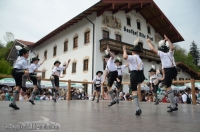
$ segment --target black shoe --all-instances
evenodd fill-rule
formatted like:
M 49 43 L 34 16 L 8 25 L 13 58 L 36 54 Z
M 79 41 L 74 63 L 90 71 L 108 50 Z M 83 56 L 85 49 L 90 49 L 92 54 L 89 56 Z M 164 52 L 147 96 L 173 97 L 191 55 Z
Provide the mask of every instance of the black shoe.
M 169 107 L 171 108 L 166 112 L 171 112 L 179 110 L 178 109 L 178 107 L 173 108 Z
M 56 98 L 52 99 L 55 101 L 53 102 L 56 102 Z
M 17 110 L 21 109 L 15 105 L 13 105 L 12 103 L 8 106 L 11 107 L 16 110 Z
M 159 103 L 160 102 L 155 102 L 154 106 L 155 105 L 158 105 Z
M 112 105 L 116 104 L 116 101 L 111 102 L 108 106 L 112 106 Z
M 140 108 L 139 110 L 136 111 L 135 115 L 139 115 L 143 113 L 142 112 Z
M 167 107 L 167 108 L 171 108 L 171 105 Z M 176 105 L 175 103 L 176 107 L 178 106 L 177 102 Z
M 22 87 L 23 92 L 26 92 L 26 87 Z
M 97 100 L 97 103 L 99 103 L 99 100 Z
M 119 104 L 119 100 L 116 100 L 116 103 Z
M 31 103 L 33 104 L 31 105 L 35 105 L 34 101 L 30 100 L 28 101 Z

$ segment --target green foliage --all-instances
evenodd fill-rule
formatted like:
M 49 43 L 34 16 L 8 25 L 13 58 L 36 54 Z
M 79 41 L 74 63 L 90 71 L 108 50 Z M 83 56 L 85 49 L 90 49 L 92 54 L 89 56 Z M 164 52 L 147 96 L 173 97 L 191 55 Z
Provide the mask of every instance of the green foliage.
M 193 59 L 193 63 L 197 66 L 200 60 L 200 52 L 197 46 L 194 41 L 193 41 L 190 46 L 190 51 L 188 52 L 192 55 Z
M 0 74 L 4 74 L 11 75 L 12 66 L 11 65 L 8 61 L 3 58 L 1 59 L 0 60 Z
M 7 57 L 11 49 L 14 44 L 13 40 L 12 42 L 8 42 L 5 47 L 1 47 L 0 50 L 0 60 L 2 58 L 7 59 Z
M 196 65 L 192 62 L 194 62 L 193 56 L 189 53 L 190 54 L 187 54 L 185 49 L 181 48 L 179 45 L 175 45 L 175 48 L 174 57 L 177 63 L 178 62 L 182 62 L 192 69 L 197 72 L 200 72 L 200 70 L 197 65 Z

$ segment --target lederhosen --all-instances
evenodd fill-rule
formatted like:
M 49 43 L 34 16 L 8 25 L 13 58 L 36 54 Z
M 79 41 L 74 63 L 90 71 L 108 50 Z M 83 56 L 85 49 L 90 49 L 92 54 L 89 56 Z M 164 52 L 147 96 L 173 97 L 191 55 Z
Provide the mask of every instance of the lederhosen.
M 167 87 L 167 88 L 171 86 L 172 82 L 172 80 L 176 78 L 177 74 L 177 70 L 174 64 L 173 63 L 172 59 L 168 56 L 172 64 L 172 67 L 168 68 L 164 68 L 165 75 L 164 82 L 164 83 Z
M 152 83 L 153 91 L 152 91 L 155 95 L 157 92 L 159 83 L 158 83 L 155 85 L 152 80 Z M 153 78 L 156 79 L 158 78 Z
M 50 75 L 54 77 L 54 83 L 56 87 L 59 87 L 59 77 L 55 75 Z M 60 73 L 60 70 L 58 70 L 56 71 Z
M 96 77 L 96 82 L 99 81 L 100 83 L 98 84 L 94 84 L 94 90 L 98 91 L 96 92 L 101 92 L 101 85 L 101 79 L 97 79 Z M 100 85 L 100 86 L 96 86 L 99 85 Z
M 107 86 L 110 87 L 113 85 L 114 81 L 116 81 L 117 76 L 118 78 L 118 74 L 117 70 L 115 71 L 110 71 L 107 65 L 108 72 L 109 70 L 108 77 L 107 75 L 108 82 Z
M 143 63 L 141 62 L 139 66 L 138 63 L 137 58 L 134 59 L 136 59 L 136 63 L 138 68 L 138 70 L 134 70 L 130 71 L 130 84 L 132 91 L 137 91 L 137 85 L 141 83 L 145 80 L 145 78 L 143 70 L 139 70 L 141 65 Z
M 12 71 L 12 73 L 11 73 L 15 81 L 17 87 L 18 86 L 22 87 L 22 76 L 24 75 L 25 69 L 21 69 L 13 68 Z M 20 61 L 19 59 L 16 63 L 19 61 Z
M 117 81 L 117 88 L 120 89 L 121 87 L 122 79 L 122 75 L 119 75 L 118 76 L 118 80 L 119 78 L 120 82 Z M 122 74 L 122 70 L 120 65 L 120 68 L 116 68 L 119 69 L 121 69 L 121 74 Z
M 33 85 L 37 85 L 37 74 L 35 73 L 29 73 L 29 76 L 31 80 L 33 83 Z

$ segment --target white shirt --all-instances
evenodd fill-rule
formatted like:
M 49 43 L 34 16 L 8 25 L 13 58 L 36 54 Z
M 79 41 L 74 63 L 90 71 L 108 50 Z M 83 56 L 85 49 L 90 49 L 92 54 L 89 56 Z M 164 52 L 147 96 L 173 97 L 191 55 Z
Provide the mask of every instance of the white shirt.
M 96 77 L 95 76 L 93 80 L 94 84 L 101 84 L 101 82 L 102 78 L 97 76 Z
M 114 62 L 114 58 L 113 60 L 111 56 L 107 62 L 106 70 L 109 72 L 112 72 L 117 70 L 116 67 L 115 63 Z
M 124 70 L 126 66 L 127 65 L 123 65 L 119 66 L 116 66 L 118 73 L 118 75 L 122 75 Z
M 34 71 L 40 67 L 40 64 L 36 64 L 32 63 L 29 67 L 29 73 L 36 73 L 34 74 L 38 73 Z
M 52 71 L 53 76 L 55 72 L 60 75 L 61 73 L 65 68 L 66 67 L 57 67 L 55 66 Z
M 24 97 L 20 95 L 19 100 L 20 101 L 24 101 Z
M 151 76 L 150 79 L 150 83 L 155 83 L 157 78 L 157 75 L 155 74 Z
M 161 52 L 163 51 L 158 51 L 158 54 L 160 57 L 162 65 L 162 69 L 165 68 L 169 68 L 176 66 L 176 64 L 174 58 L 174 51 L 169 50 L 169 52 L 167 53 Z M 172 64 L 173 61 L 174 66 Z
M 139 56 L 140 55 L 135 54 L 137 55 L 128 55 L 128 59 L 127 60 L 129 64 L 129 67 L 130 71 L 135 70 L 137 70 L 139 65 L 140 65 L 140 69 L 138 70 L 143 70 L 144 66 L 143 62 L 142 61 Z M 137 58 L 137 62 L 136 60 Z M 138 61 L 138 65 L 137 63 Z
M 21 69 L 28 69 L 28 66 L 27 59 L 22 56 L 20 58 L 19 56 L 14 66 L 14 68 Z
M 182 95 L 182 98 L 183 102 L 187 102 L 187 97 L 186 93 Z

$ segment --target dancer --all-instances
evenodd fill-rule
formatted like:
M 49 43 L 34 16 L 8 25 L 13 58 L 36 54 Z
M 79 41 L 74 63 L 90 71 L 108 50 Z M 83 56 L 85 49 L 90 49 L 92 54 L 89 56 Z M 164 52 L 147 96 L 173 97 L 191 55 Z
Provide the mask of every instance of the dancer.
M 45 56 L 43 62 L 39 64 L 38 63 L 40 59 L 37 58 L 39 57 L 33 57 L 31 63 L 32 63 L 29 68 L 29 74 L 30 78 L 33 83 L 33 87 L 34 87 L 33 91 L 29 100 L 29 102 L 33 104 L 34 105 L 35 105 L 34 100 L 34 98 L 38 89 L 40 89 L 40 93 L 42 93 L 41 86 L 41 76 L 37 76 L 37 73 L 40 72 L 46 72 L 46 70 L 38 70 L 38 69 L 40 66 L 41 65 L 44 63 L 45 59 Z
M 132 51 L 132 55 L 127 55 L 126 47 L 124 44 L 123 49 L 123 58 L 128 61 L 130 72 L 130 87 L 132 90 L 132 97 L 134 100 L 136 107 L 136 113 L 134 114 L 139 115 L 142 113 L 141 107 L 140 109 L 139 103 L 137 89 L 137 85 L 141 83 L 145 80 L 145 77 L 143 71 L 144 65 L 142 61 L 139 56 L 140 53 L 142 53 L 141 47 L 138 45 L 141 44 L 140 40 L 139 38 L 134 41 L 134 46 L 132 50 L 130 51 Z
M 159 42 L 159 46 L 158 50 L 153 47 L 150 39 L 147 39 L 147 42 L 149 46 L 152 51 L 160 56 L 161 61 L 162 65 L 162 69 L 164 69 L 165 75 L 164 81 L 164 85 L 166 86 L 168 96 L 170 103 L 170 109 L 166 112 L 170 112 L 177 111 L 178 109 L 178 108 L 175 104 L 174 98 L 174 94 L 171 88 L 172 81 L 177 75 L 177 71 L 175 62 L 174 57 L 174 48 L 171 42 L 165 34 L 164 36 L 164 40 L 162 40 Z
M 114 63 L 116 64 L 116 68 L 117 68 L 118 75 L 116 83 L 116 88 L 117 86 L 116 93 L 116 103 L 119 103 L 119 99 L 117 98 L 119 98 L 119 94 L 121 86 L 123 75 L 122 77 L 125 68 L 129 65 L 128 64 L 124 65 L 121 65 L 121 63 L 122 63 L 120 58 L 118 57 L 115 61 Z
M 12 70 L 12 75 L 14 79 L 16 84 L 16 88 L 13 92 L 13 98 L 11 104 L 8 106 L 11 107 L 15 110 L 19 110 L 20 109 L 16 104 L 16 100 L 18 96 L 19 92 L 21 88 L 26 88 L 21 86 L 23 85 L 21 84 L 24 84 L 24 87 L 26 83 L 26 79 L 28 78 L 29 72 L 28 73 L 28 68 L 29 68 L 27 63 L 27 59 L 29 55 L 29 50 L 26 49 L 21 47 L 22 46 L 15 46 L 18 51 L 18 55 L 19 55 L 18 59 L 17 59 L 13 69 Z M 22 79 L 23 74 L 26 78 L 25 80 L 23 77 Z M 26 89 L 23 89 L 23 91 L 26 91 Z
M 60 66 L 61 62 L 57 61 L 54 62 L 54 66 L 52 70 L 52 74 L 50 78 L 52 83 L 53 89 L 55 89 L 54 99 L 53 97 L 54 102 L 56 102 L 56 96 L 58 92 L 59 88 L 59 77 L 62 78 L 65 76 L 61 75 L 60 75 L 62 71 L 66 69 L 68 66 L 71 60 L 69 59 L 67 64 L 63 63 L 65 64 L 62 66 Z
M 114 56 L 111 52 L 109 48 L 109 46 L 107 46 L 107 50 L 106 51 L 110 54 L 105 55 L 105 60 L 107 63 L 106 68 L 106 72 L 104 77 L 104 81 L 102 82 L 105 82 L 106 76 L 108 81 L 107 85 L 107 89 L 112 100 L 112 102 L 107 106 L 111 106 L 117 103 L 116 102 L 114 99 L 114 93 L 112 89 L 112 84 L 113 86 L 114 80 L 115 82 L 118 76 L 118 74 L 114 61 Z
M 157 81 L 158 78 L 156 74 L 156 69 L 154 65 L 152 65 L 152 67 L 149 72 L 150 72 L 150 83 L 151 85 L 150 86 L 154 96 L 155 96 L 155 101 L 156 99 L 155 105 L 158 105 L 159 103 L 157 95 L 157 92 L 159 83 L 157 83 L 158 79 Z
M 97 71 L 96 74 L 96 78 L 95 76 L 93 80 L 94 88 L 94 92 L 92 101 L 94 101 L 96 93 L 98 94 L 97 104 L 98 102 L 99 104 L 99 100 L 101 89 L 102 77 L 101 77 L 103 73 L 102 71 Z

